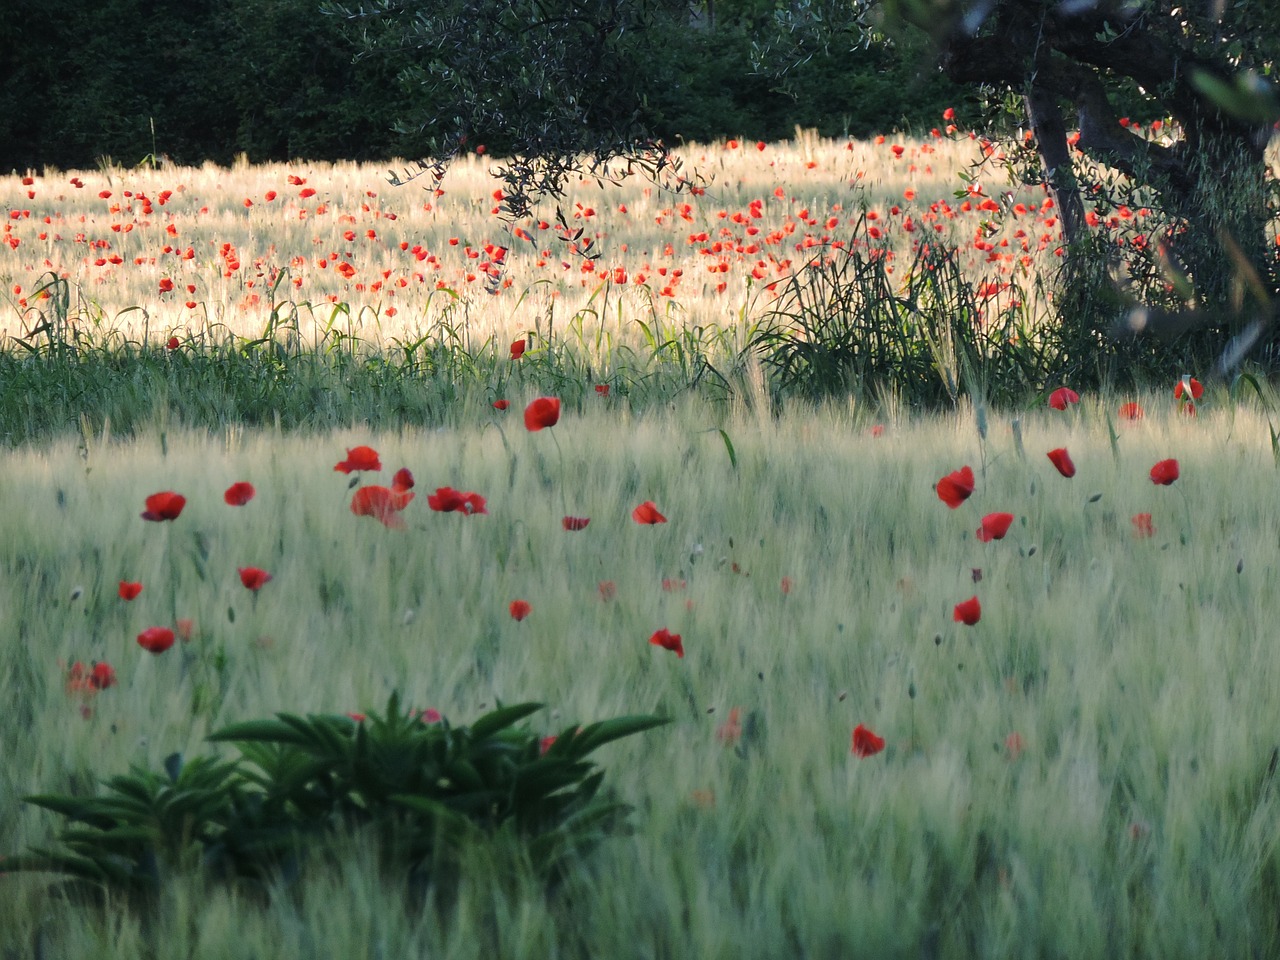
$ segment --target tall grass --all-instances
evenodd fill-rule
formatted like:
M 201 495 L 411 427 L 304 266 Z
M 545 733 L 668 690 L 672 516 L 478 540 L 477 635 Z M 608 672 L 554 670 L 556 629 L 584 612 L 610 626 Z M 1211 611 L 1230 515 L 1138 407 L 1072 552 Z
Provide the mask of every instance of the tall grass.
M 916 248 L 910 260 L 893 262 L 869 235 L 872 225 L 864 216 L 853 227 L 853 242 L 837 257 L 825 252 L 792 276 L 760 319 L 751 343 L 779 395 L 798 395 L 812 400 L 844 394 L 875 402 L 895 396 L 926 407 L 954 407 L 962 394 L 971 392 L 1006 406 L 1022 402 L 1038 385 L 1080 381 L 1080 370 L 1068 368 L 1057 327 L 1046 323 L 1031 304 L 1043 302 L 1043 290 L 1032 290 L 1026 282 L 1000 284 L 976 283 L 962 270 L 957 250 L 930 242 Z
M 635 809 L 635 834 L 607 841 L 550 892 L 500 851 L 477 847 L 459 882 L 414 902 L 361 842 L 255 903 L 196 874 L 173 877 L 154 913 L 78 908 L 50 899 L 44 877 L 7 875 L 0 905 L 0 943 L 15 956 L 583 956 L 1169 957 L 1278 956 L 1275 761 L 1280 660 L 1271 641 L 1275 465 L 1265 416 L 1212 391 L 1194 419 L 1179 414 L 1169 394 L 1143 395 L 1144 421 L 1119 423 L 1113 399 L 1088 399 L 1078 411 L 1025 413 L 1018 422 L 988 413 L 983 436 L 970 409 L 945 419 L 890 419 L 881 433 L 860 408 L 771 415 L 767 402 L 730 408 L 693 399 L 639 416 L 610 395 L 536 434 L 518 422 L 528 388 L 492 423 L 377 431 L 356 427 L 303 437 L 231 424 L 215 435 L 149 425 L 128 443 L 94 434 L 3 454 L 0 603 L 10 627 L 0 640 L 0 677 L 14 698 L 1 717 L 0 850 L 43 842 L 53 823 L 18 800 L 27 793 L 92 790 L 95 779 L 181 751 L 195 754 L 215 727 L 275 712 L 343 712 L 382 704 L 390 691 L 465 723 L 497 702 L 546 701 L 549 734 L 570 719 L 659 712 L 672 724 L 600 751 L 610 781 Z M 350 513 L 348 481 L 332 465 L 360 442 L 378 447 L 386 473 L 407 465 L 419 490 L 400 532 Z M 65 663 L 107 659 L 121 682 L 83 701 L 64 690 Z M 193 640 L 153 658 L 133 642 L 142 627 L 193 618 Z M 487 496 L 489 516 L 431 513 L 425 493 L 446 484 Z M 931 486 L 964 463 L 978 474 L 974 497 L 953 512 Z M 189 505 L 172 524 L 139 520 L 144 496 L 165 488 L 186 494 Z M 1016 513 L 1008 538 L 983 545 L 972 534 L 985 512 Z M 886 750 L 865 760 L 850 754 L 850 731 L 860 722 L 887 738 Z M 243 509 L 225 506 L 221 492 L 235 479 L 253 481 L 259 494 Z M 275 575 L 256 597 L 241 587 L 235 569 L 253 564 Z M 1183 474 L 1171 488 L 1151 484 L 1150 465 L 1176 456 Z M 953 622 L 952 606 L 976 593 L 984 612 L 973 628 Z M 653 499 L 670 521 L 650 528 L 629 519 L 639 502 Z M 684 659 L 646 642 L 662 626 L 684 636 Z M 1068 446 L 1079 473 L 1061 478 L 1043 453 Z M 1151 512 L 1155 537 L 1135 538 L 1130 516 Z M 146 585 L 132 604 L 115 596 L 120 578 Z M 564 514 L 592 518 L 585 531 L 564 531 Z M 534 609 L 519 623 L 506 610 L 519 597 Z M 716 735 L 736 706 L 742 730 Z
M 660 405 L 693 390 L 721 404 L 747 389 L 756 363 L 746 354 L 745 339 L 720 328 L 686 327 L 675 308 L 653 309 L 626 322 L 614 317 L 615 329 L 637 328 L 626 340 L 608 329 L 609 291 L 601 291 L 573 316 L 562 317 L 553 300 L 521 339 L 530 345 L 520 360 L 513 360 L 509 341 L 476 336 L 468 302 L 444 291 L 430 297 L 444 301 L 431 322 L 406 337 L 389 337 L 353 322 L 349 305 L 332 306 L 314 342 L 306 339 L 297 303 L 277 303 L 261 332 L 242 336 L 225 327 L 211 328 L 162 344 L 118 330 L 103 336 L 77 328 L 68 313 L 70 293 L 67 281 L 46 276 L 42 289 L 50 291 L 39 326 L 0 351 L 0 436 L 10 445 L 78 432 L 129 436 L 155 425 L 219 431 L 238 425 L 277 426 L 287 430 L 325 430 L 357 423 L 384 430 L 406 424 L 433 426 L 486 418 L 489 404 L 520 390 L 554 393 L 573 406 L 597 401 L 599 388 L 637 408 Z

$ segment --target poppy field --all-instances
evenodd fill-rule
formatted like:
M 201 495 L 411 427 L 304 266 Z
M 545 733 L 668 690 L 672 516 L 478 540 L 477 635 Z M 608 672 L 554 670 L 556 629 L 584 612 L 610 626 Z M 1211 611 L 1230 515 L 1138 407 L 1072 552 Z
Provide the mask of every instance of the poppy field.
M 1043 394 L 1061 380 L 1164 377 L 1174 374 L 1143 351 L 1093 357 L 1097 334 L 1088 321 L 1054 319 L 1053 286 L 1063 259 L 1059 214 L 1043 186 L 1010 186 L 1009 169 L 1021 161 L 1014 148 L 961 130 L 946 118 L 922 139 L 888 135 L 870 141 L 824 140 L 800 132 L 792 143 L 728 142 L 686 147 L 654 183 L 617 166 L 601 172 L 612 183 L 570 182 L 566 196 L 514 220 L 490 158 L 480 152 L 456 161 L 440 183 L 398 161 L 384 167 L 332 164 L 32 171 L 0 178 L 0 435 L 12 444 L 76 428 L 130 433 L 157 420 L 216 429 L 225 421 L 322 430 L 359 420 L 388 430 L 403 422 L 441 422 L 478 407 L 461 398 L 503 400 L 512 389 L 556 394 L 575 407 L 610 389 L 636 409 L 665 404 L 686 392 L 740 400 L 762 377 L 778 399 L 853 396 L 861 405 L 895 401 L 933 408 L 975 391 L 1002 405 Z M 1109 190 L 1110 174 L 1098 170 L 1098 190 L 1086 214 L 1092 245 L 1143 252 L 1167 225 L 1135 196 Z M 1166 132 L 1154 124 L 1142 134 L 1159 139 Z
M 1043 189 L 1010 189 L 1000 147 L 950 125 L 923 140 L 830 141 L 804 135 L 791 144 L 730 142 L 685 150 L 682 167 L 655 184 L 634 176 L 604 190 L 582 180 L 559 206 L 544 203 L 541 216 L 505 223 L 503 190 L 488 176 L 493 166 L 483 154 L 459 160 L 439 184 L 427 175 L 400 187 L 388 184 L 405 166 L 314 165 L 48 171 L 0 179 L 0 208 L 5 210 L 0 268 L 13 312 L 3 320 L 10 336 L 25 334 L 18 319 L 49 297 L 48 280 L 63 279 L 76 290 L 72 318 L 87 333 L 121 332 L 190 346 L 227 332 L 256 336 L 270 315 L 312 340 L 336 328 L 372 339 L 412 341 L 452 299 L 466 299 L 469 336 L 510 342 L 532 327 L 529 315 L 561 313 L 564 322 L 600 296 L 601 285 L 696 325 L 726 319 L 825 251 L 863 243 L 891 261 L 925 242 L 957 246 L 994 313 L 1009 306 L 1011 280 L 1034 271 L 1041 256 L 1058 254 L 1060 226 Z M 1107 217 L 1091 216 L 1094 228 L 1124 235 L 1146 212 L 1125 209 Z M 615 318 L 605 316 L 605 329 L 617 337 Z M 624 320 L 637 316 L 634 303 L 626 304 Z
M 1021 409 L 1002 411 L 960 400 L 948 413 L 923 416 L 893 399 L 781 405 L 745 343 L 790 276 L 852 243 L 896 277 L 928 243 L 948 244 L 984 305 L 983 327 L 1032 337 L 1046 305 L 1032 295 L 1058 256 L 1058 223 L 1045 195 L 965 173 L 995 146 L 950 129 L 916 140 L 695 146 L 678 194 L 630 179 L 602 191 L 587 183 L 544 220 L 506 224 L 482 155 L 464 160 L 444 182 L 388 186 L 381 170 L 350 165 L 46 172 L 2 179 L 5 348 L 58 388 L 56 417 L 12 368 L 0 386 L 3 429 L 0 674 L 11 708 L 0 715 L 0 854 L 13 864 L 77 829 L 23 798 L 101 794 L 111 778 L 229 754 L 217 731 L 280 714 L 314 717 L 360 743 L 392 696 L 425 731 L 459 729 L 506 705 L 542 704 L 521 722 L 533 766 L 608 717 L 662 718 L 592 755 L 627 818 L 548 881 L 521 846 L 478 839 L 449 878 L 409 885 L 369 834 L 334 841 L 250 889 L 214 874 L 207 851 L 146 865 L 154 899 L 65 896 L 54 874 L 0 866 L 0 946 L 7 956 L 789 957 L 1280 957 L 1275 777 L 1280 755 L 1280 658 L 1270 618 L 1277 549 L 1275 395 L 1255 379 L 1203 384 L 1188 370 L 1125 396 L 1037 382 Z M 94 357 L 131 373 L 82 389 L 57 377 Z M 1090 226 L 1134 243 L 1143 211 L 1093 213 Z M 406 358 L 409 382 L 376 380 L 388 357 Z M 233 378 L 261 388 L 236 399 Z
M 266 904 L 191 870 L 166 873 L 153 915 L 50 900 L 48 875 L 8 873 L 0 918 L 6 948 L 58 955 L 220 956 L 238 952 L 360 954 L 373 942 L 394 955 L 529 956 L 1097 956 L 1275 955 L 1277 654 L 1268 610 L 1278 541 L 1273 462 L 1265 418 L 1192 381 L 1119 403 L 1066 390 L 1018 419 L 986 412 L 856 426 L 845 412 L 723 417 L 699 401 L 639 418 L 609 397 L 580 414 L 549 397 L 520 398 L 479 427 L 302 437 L 229 428 L 220 437 L 184 432 L 86 444 L 66 440 L 6 454 L 7 533 L 1 548 L 5 687 L 2 848 L 13 853 L 48 842 L 52 819 L 19 801 L 32 793 L 92 791 L 98 779 L 213 749 L 203 738 L 222 725 L 281 711 L 359 717 L 395 691 L 428 722 L 465 722 L 502 702 L 539 701 L 533 733 L 553 738 L 568 723 L 627 714 L 659 714 L 670 723 L 601 751 L 608 782 L 631 807 L 631 832 L 606 839 L 550 890 L 509 862 L 479 857 L 457 884 L 407 911 L 366 848 L 282 879 Z

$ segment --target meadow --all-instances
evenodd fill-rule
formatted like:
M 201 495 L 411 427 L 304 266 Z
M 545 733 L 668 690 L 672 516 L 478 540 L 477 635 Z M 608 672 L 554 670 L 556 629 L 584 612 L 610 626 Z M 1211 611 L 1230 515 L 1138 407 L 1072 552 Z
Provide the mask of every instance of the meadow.
M 631 824 L 579 856 L 550 884 L 509 844 L 477 842 L 449 880 L 410 888 L 367 835 L 345 839 L 249 892 L 190 863 L 164 868 L 153 903 L 61 897 L 50 874 L 13 870 L 0 877 L 0 945 L 6 956 L 877 957 L 1280 957 L 1275 812 L 1280 655 L 1270 642 L 1268 604 L 1279 540 L 1273 392 L 1257 379 L 1204 387 L 1180 369 L 1140 393 L 1067 395 L 1053 382 L 1017 410 L 959 401 L 948 413 L 922 415 L 893 400 L 778 404 L 758 363 L 714 389 L 651 329 L 655 316 L 718 364 L 735 355 L 758 302 L 809 248 L 827 252 L 850 209 L 895 224 L 882 257 L 906 258 L 919 229 L 956 231 L 976 281 L 1004 297 L 1054 255 L 1050 207 L 1031 197 L 993 200 L 1004 216 L 985 222 L 978 193 L 945 199 L 980 143 L 940 136 L 909 144 L 720 144 L 691 159 L 714 177 L 700 194 L 670 196 L 636 183 L 574 199 L 534 244 L 492 218 L 492 185 L 475 157 L 437 195 L 416 186 L 391 190 L 368 168 L 109 171 L 3 180 L 11 211 L 0 263 L 14 308 L 5 349 L 51 370 L 94 356 L 139 373 L 100 405 L 68 391 L 61 420 L 31 408 L 12 421 L 0 484 L 6 519 L 0 545 L 0 678 L 13 706 L 0 717 L 0 854 L 47 846 L 62 824 L 21 799 L 34 794 L 88 794 L 130 766 L 161 771 L 170 755 L 226 754 L 211 732 L 279 712 L 347 717 L 380 710 L 393 692 L 432 723 L 467 724 L 499 705 L 537 701 L 528 733 L 545 738 L 612 716 L 659 715 L 669 722 L 603 747 L 596 758 Z M 398 387 L 393 412 L 382 381 L 359 381 L 345 407 L 327 393 L 447 327 L 458 365 Z M 192 395 L 307 360 L 320 371 L 249 408 Z
M 1015 272 L 1026 274 L 1057 247 L 1057 220 L 1043 189 L 1011 189 L 998 146 L 950 127 L 925 140 L 830 141 L 799 133 L 793 142 L 692 145 L 678 155 L 683 166 L 655 184 L 635 175 L 602 191 L 591 179 L 572 184 L 561 204 L 543 203 L 539 216 L 514 222 L 501 220 L 502 191 L 489 176 L 497 163 L 480 154 L 459 159 L 439 185 L 429 175 L 392 187 L 409 165 L 274 165 L 192 169 L 106 166 L 95 172 L 34 171 L 0 181 L 0 208 L 7 210 L 0 268 L 14 313 L 4 318 L 6 334 L 23 336 L 17 317 L 40 300 L 42 279 L 51 273 L 73 287 L 72 321 L 87 331 L 196 342 L 220 332 L 257 335 L 276 304 L 289 305 L 278 320 L 299 325 L 303 339 L 314 340 L 335 329 L 377 342 L 413 342 L 452 300 L 463 299 L 468 337 L 509 341 L 535 329 L 535 317 L 564 326 L 608 284 L 626 322 L 637 314 L 636 301 L 691 328 L 733 319 L 747 302 L 815 256 L 857 241 L 851 231 L 862 212 L 870 214 L 868 241 L 890 260 L 935 236 L 960 246 L 975 282 L 985 281 L 994 306 Z M 595 303 L 607 335 L 621 336 L 615 317 Z M 1097 227 L 1118 230 L 1138 215 L 1128 210 Z
M 870 402 L 915 383 L 901 402 L 931 404 L 958 397 L 965 364 L 990 383 L 1016 382 L 1019 393 L 1034 394 L 1055 369 L 1070 373 L 1043 342 L 1053 339 L 1044 292 L 1057 269 L 1059 224 L 1043 188 L 1011 189 L 999 147 L 951 128 L 921 140 L 832 141 L 801 135 L 791 144 L 725 143 L 687 149 L 659 185 L 634 175 L 606 188 L 585 180 L 526 220 L 509 221 L 487 156 L 466 157 L 438 184 L 426 176 L 393 188 L 404 168 L 343 165 L 32 172 L 0 181 L 0 207 L 9 209 L 0 250 L 0 278 L 12 309 L 0 321 L 9 354 L 29 362 L 6 367 L 0 432 L 10 443 L 75 424 L 84 411 L 98 430 L 106 417 L 122 432 L 163 413 L 191 425 L 216 425 L 228 406 L 251 423 L 277 412 L 284 426 L 331 427 L 356 418 L 375 422 L 395 405 L 399 419 L 439 419 L 456 394 L 473 391 L 498 399 L 513 371 L 545 392 L 569 392 L 603 382 L 638 406 L 664 403 L 682 391 L 739 393 L 761 365 L 829 343 L 845 345 L 812 379 Z M 345 392 L 313 375 L 344 359 L 343 380 L 357 383 L 375 365 L 398 403 L 338 402 Z M 1120 239 L 1141 231 L 1140 213 L 1126 209 L 1099 220 L 1097 230 Z M 828 291 L 825 270 L 841 271 L 852 253 L 866 275 Z M 250 353 L 252 385 L 235 374 Z M 128 354 L 130 378 L 111 361 Z M 257 376 L 269 359 L 279 376 Z M 520 345 L 525 363 L 506 365 Z M 400 377 L 416 381 L 405 398 Z M 862 303 L 836 310 L 851 294 Z M 168 405 L 154 398 L 161 380 Z M 217 370 L 199 366 L 213 355 Z
M 973 415 L 856 429 L 840 410 L 773 419 L 741 412 L 725 420 L 697 404 L 642 418 L 609 403 L 531 433 L 511 408 L 488 428 L 304 437 L 229 429 L 220 437 L 182 433 L 81 446 L 69 440 L 5 455 L 6 532 L 0 595 L 6 617 L 3 806 L 0 848 L 46 844 L 54 819 L 18 802 L 26 794 L 87 791 L 96 778 L 214 749 L 201 739 L 215 727 L 280 711 L 338 714 L 381 707 L 390 691 L 463 724 L 499 702 L 541 701 L 535 733 L 619 715 L 658 713 L 672 722 L 603 750 L 608 783 L 631 805 L 633 833 L 604 841 L 552 893 L 508 863 L 481 863 L 447 894 L 414 907 L 364 847 L 279 889 L 266 907 L 194 872 L 167 876 L 154 915 L 50 901 L 47 875 L 8 874 L 0 929 L 14 956 L 239 956 L 289 953 L 472 956 L 1274 956 L 1276 680 L 1266 598 L 1275 570 L 1274 464 L 1264 420 L 1206 396 L 1197 417 L 1182 415 L 1171 393 L 1140 398 L 1146 416 L 1126 421 L 1096 399 L 1020 419 L 990 415 L 983 440 Z M 359 444 L 374 445 L 384 470 L 410 468 L 422 492 L 402 509 L 400 530 L 352 512 L 349 479 L 333 467 Z M 446 484 L 485 497 L 487 514 L 433 512 L 424 500 Z M 966 464 L 975 472 L 973 496 L 951 509 L 933 488 Z M 183 620 L 187 639 L 156 655 L 140 648 L 136 634 Z M 180 491 L 187 504 L 172 522 L 140 519 L 147 495 Z M 72 664 L 110 663 L 117 683 L 96 691 L 67 681 Z M 1007 535 L 981 543 L 983 516 L 1011 512 Z M 1181 471 L 1171 486 L 1152 483 L 1151 467 L 1174 457 Z M 257 494 L 241 507 L 223 500 L 233 482 L 251 482 Z M 683 657 L 648 640 L 662 627 L 682 637 Z M 883 750 L 852 751 L 857 726 L 883 738 Z M 652 500 L 667 522 L 641 525 L 631 511 Z M 1077 471 L 1065 478 L 1045 454 L 1066 447 Z M 273 578 L 254 592 L 236 574 L 252 565 Z M 976 624 L 956 619 L 971 596 L 981 603 Z M 134 600 L 121 599 L 119 581 L 143 584 Z M 563 516 L 590 518 L 584 530 L 565 530 Z

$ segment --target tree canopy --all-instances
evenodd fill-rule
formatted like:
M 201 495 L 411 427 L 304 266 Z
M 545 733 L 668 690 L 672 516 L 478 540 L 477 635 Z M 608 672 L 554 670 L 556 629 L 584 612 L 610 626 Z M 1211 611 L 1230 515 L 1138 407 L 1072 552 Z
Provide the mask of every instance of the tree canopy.
M 942 68 L 954 81 L 1002 90 L 1021 96 L 1045 180 L 1056 194 L 1067 241 L 1078 251 L 1086 241 L 1085 201 L 1119 204 L 1132 197 L 1161 211 L 1165 225 L 1149 248 L 1125 251 L 1131 275 L 1148 279 L 1142 298 L 1150 308 L 1130 312 L 1131 328 L 1171 335 L 1208 324 L 1238 333 L 1246 314 L 1241 289 L 1252 291 L 1253 322 L 1243 334 L 1251 345 L 1270 322 L 1276 263 L 1268 225 L 1275 214 L 1274 180 L 1264 157 L 1280 108 L 1269 78 L 1280 56 L 1280 6 L 1251 0 L 935 0 L 861 0 L 863 10 L 880 7 L 890 23 L 911 23 L 931 32 Z M 1152 124 L 1132 123 L 1136 111 L 1155 120 Z M 1239 358 L 1242 340 L 1223 359 Z M 1120 177 L 1108 180 L 1099 170 L 1117 171 Z

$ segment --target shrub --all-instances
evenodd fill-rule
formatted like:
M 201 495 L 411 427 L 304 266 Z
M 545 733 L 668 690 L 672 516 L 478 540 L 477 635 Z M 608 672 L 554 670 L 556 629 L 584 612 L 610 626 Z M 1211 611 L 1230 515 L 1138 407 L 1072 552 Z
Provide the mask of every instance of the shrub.
M 467 727 L 401 708 L 394 694 L 382 716 L 290 715 L 232 725 L 209 736 L 212 742 L 233 744 L 241 755 L 232 761 L 205 756 L 187 762 L 177 753 L 166 759 L 163 773 L 137 768 L 105 781 L 106 793 L 89 797 L 46 795 L 25 798 L 70 820 L 57 836 L 57 845 L 6 860 L 6 870 L 51 871 L 71 877 L 70 888 L 81 894 L 106 889 L 146 902 L 171 875 L 203 866 L 220 879 L 257 883 L 296 874 L 310 852 L 355 833 L 376 838 L 382 862 L 417 883 L 456 868 L 467 846 L 490 838 L 516 842 L 540 876 L 555 876 L 567 857 L 585 850 L 624 823 L 629 808 L 601 789 L 604 773 L 585 758 L 599 746 L 666 722 L 655 716 L 628 716 L 564 730 L 557 738 L 542 737 L 521 722 L 541 707 L 533 702 L 495 709 Z

